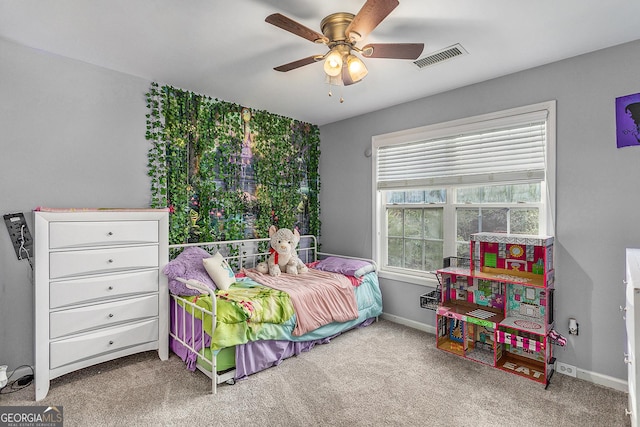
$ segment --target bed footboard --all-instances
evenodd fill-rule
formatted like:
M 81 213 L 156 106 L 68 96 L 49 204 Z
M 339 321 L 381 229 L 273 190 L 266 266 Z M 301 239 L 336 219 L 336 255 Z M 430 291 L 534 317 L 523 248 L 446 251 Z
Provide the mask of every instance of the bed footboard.
M 184 298 L 171 294 L 171 317 L 169 334 L 172 341 L 171 346 L 174 352 L 184 358 L 189 354 L 195 356 L 194 362 L 196 368 L 212 379 L 212 393 L 216 394 L 218 384 L 225 382 L 231 384 L 235 382 L 235 369 L 218 374 L 216 367 L 216 352 L 206 352 L 215 328 L 216 322 L 215 303 L 212 311 L 203 308 Z M 212 318 L 212 331 L 205 331 L 201 319 L 205 319 L 208 315 Z

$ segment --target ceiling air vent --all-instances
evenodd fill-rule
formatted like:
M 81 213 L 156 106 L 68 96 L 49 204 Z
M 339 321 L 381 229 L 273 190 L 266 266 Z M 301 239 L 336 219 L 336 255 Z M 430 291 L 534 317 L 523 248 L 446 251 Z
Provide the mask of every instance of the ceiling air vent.
M 436 52 L 431 53 L 424 57 L 413 62 L 417 67 L 421 69 L 444 61 L 449 60 L 455 57 L 467 54 L 466 50 L 459 44 L 454 45 L 446 48 Z

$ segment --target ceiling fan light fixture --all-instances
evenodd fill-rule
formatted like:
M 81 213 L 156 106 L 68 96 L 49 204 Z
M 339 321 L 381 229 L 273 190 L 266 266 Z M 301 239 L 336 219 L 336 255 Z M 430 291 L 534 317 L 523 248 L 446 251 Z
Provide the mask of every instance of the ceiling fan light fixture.
M 346 58 L 346 66 L 350 77 L 353 82 L 357 82 L 361 80 L 368 74 L 368 70 L 363 61 L 353 54 L 349 54 Z
M 274 70 L 284 72 L 293 70 L 322 60 L 327 83 L 330 85 L 329 91 L 331 95 L 331 86 L 349 86 L 362 80 L 369 73 L 361 57 L 369 58 L 409 59 L 416 60 L 424 48 L 424 43 L 371 43 L 360 49 L 356 44 L 367 37 L 399 4 L 399 0 L 364 0 L 364 4 L 358 13 L 337 12 L 324 17 L 320 23 L 322 33 L 317 32 L 292 19 L 278 13 L 271 14 L 265 20 L 266 22 L 312 42 L 325 44 L 329 50 L 326 54 L 310 56 L 290 63 L 275 67 Z
M 326 75 L 325 77 L 325 81 L 328 85 L 333 86 L 342 86 L 343 84 L 342 78 L 340 75 L 336 76 L 332 76 Z
M 333 77 L 340 75 L 342 68 L 343 62 L 342 55 L 336 50 L 332 50 L 327 56 L 324 65 L 324 71 L 328 76 Z

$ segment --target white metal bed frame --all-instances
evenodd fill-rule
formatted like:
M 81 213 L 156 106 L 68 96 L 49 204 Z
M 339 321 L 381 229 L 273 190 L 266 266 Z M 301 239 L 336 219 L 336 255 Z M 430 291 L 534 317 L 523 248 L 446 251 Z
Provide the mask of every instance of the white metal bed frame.
M 178 296 L 170 294 L 174 317 L 170 322 L 170 328 L 169 335 L 197 356 L 196 365 L 197 368 L 212 380 L 212 393 L 216 394 L 218 384 L 225 382 L 229 384 L 235 383 L 235 368 L 225 372 L 218 374 L 216 367 L 216 357 L 218 352 L 211 352 L 210 358 L 206 358 L 204 342 L 206 333 L 212 338 L 216 325 L 216 304 L 212 304 L 212 310 L 208 310 Z M 177 253 L 187 247 L 194 246 L 201 247 L 213 255 L 218 250 L 225 258 L 234 271 L 239 271 L 243 268 L 253 268 L 261 261 L 265 261 L 269 255 L 269 238 L 237 240 L 200 243 L 193 243 L 169 245 L 170 259 L 174 258 Z M 303 235 L 297 250 L 299 258 L 306 263 L 317 261 L 319 257 L 338 256 L 343 258 L 362 259 L 355 257 L 318 252 L 316 236 L 311 235 Z M 197 312 L 202 320 L 207 316 L 212 316 L 211 331 L 204 331 L 204 322 L 199 336 L 196 336 L 195 321 Z M 191 317 L 191 340 L 187 341 L 183 338 L 187 333 L 186 322 L 187 316 Z M 182 331 L 177 331 L 178 309 L 179 305 L 182 305 L 181 316 Z M 194 344 L 198 338 L 202 344 L 202 348 L 197 350 Z M 197 361 L 200 361 L 211 370 L 202 367 Z M 363 259 L 370 262 L 375 265 L 372 259 Z M 192 313 L 187 313 L 187 306 L 191 309 Z M 261 243 L 267 249 L 260 249 Z
M 218 375 L 216 367 L 216 360 L 217 352 L 211 352 L 209 359 L 206 355 L 204 343 L 206 334 L 213 338 L 216 325 L 216 304 L 212 304 L 212 310 L 208 310 L 178 296 L 170 294 L 174 317 L 170 322 L 170 328 L 169 335 L 175 340 L 197 356 L 196 368 L 212 379 L 212 393 L 216 394 L 218 384 L 226 382 L 232 385 L 235 381 L 235 368 Z M 223 255 L 229 264 L 235 271 L 239 271 L 243 268 L 253 268 L 261 261 L 266 260 L 269 254 L 269 238 L 256 239 L 234 240 L 226 241 L 169 245 L 169 258 L 173 259 L 178 252 L 188 247 L 197 246 L 203 248 L 213 255 L 217 250 Z M 317 239 L 312 235 L 305 235 L 300 238 L 301 243 L 297 249 L 298 255 L 304 262 L 311 262 L 317 260 Z M 203 321 L 199 336 L 196 336 L 195 323 L 197 312 L 201 320 L 210 315 L 212 319 L 210 332 L 205 330 Z M 189 341 L 182 338 L 186 336 L 186 320 L 187 316 L 191 317 L 191 337 Z M 182 330 L 177 332 L 178 308 L 182 303 L 181 317 Z M 195 346 L 199 339 L 202 345 L 198 351 Z M 259 248 L 261 243 L 265 247 L 264 251 Z M 198 361 L 202 362 L 209 370 L 203 367 Z M 188 314 L 187 307 L 193 310 Z
M 216 322 L 216 304 L 212 304 L 212 310 L 210 311 L 176 295 L 170 294 L 171 300 L 170 302 L 173 306 L 173 313 L 174 319 L 171 318 L 169 335 L 176 341 L 183 345 L 197 356 L 196 368 L 212 379 L 212 393 L 216 394 L 217 385 L 223 382 L 227 382 L 231 384 L 235 383 L 235 368 L 219 375 L 216 370 L 216 353 L 212 352 L 210 359 L 206 357 L 204 344 L 205 340 L 205 333 L 212 337 Z M 212 324 L 211 331 L 205 331 L 203 321 L 203 326 L 200 331 L 200 335 L 196 337 L 195 328 L 195 318 L 198 311 L 202 320 L 207 316 L 212 316 Z M 186 337 L 187 328 L 186 323 L 187 316 L 191 317 L 191 340 L 188 341 L 180 337 Z M 182 316 L 182 334 L 178 334 L 177 316 Z M 196 338 L 199 338 L 202 344 L 200 350 L 196 350 L 195 346 Z M 197 361 L 201 361 L 209 367 L 210 371 L 201 367 Z M 178 314 L 178 307 L 182 304 L 181 314 Z M 191 313 L 187 313 L 187 307 L 193 310 Z

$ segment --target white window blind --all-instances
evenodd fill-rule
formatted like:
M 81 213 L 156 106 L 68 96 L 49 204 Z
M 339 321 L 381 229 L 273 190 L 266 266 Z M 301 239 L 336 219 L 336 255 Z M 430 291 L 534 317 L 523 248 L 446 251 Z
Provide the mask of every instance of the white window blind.
M 481 184 L 496 182 L 511 182 L 545 180 L 545 167 L 546 127 L 547 109 L 518 115 L 468 124 L 451 128 L 442 128 L 425 135 L 419 135 L 419 139 L 379 146 L 376 153 L 377 188 L 381 190 L 430 186 Z

